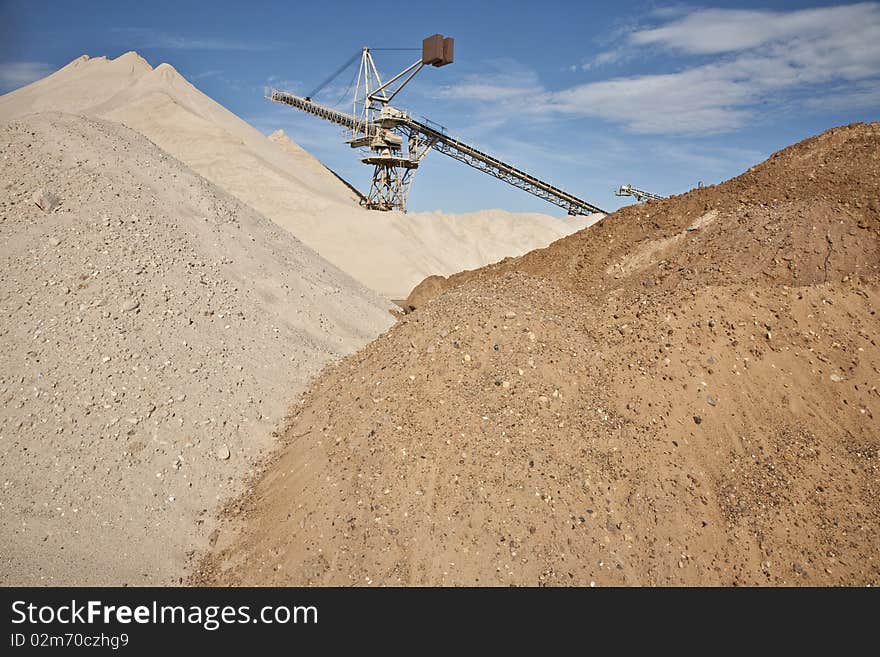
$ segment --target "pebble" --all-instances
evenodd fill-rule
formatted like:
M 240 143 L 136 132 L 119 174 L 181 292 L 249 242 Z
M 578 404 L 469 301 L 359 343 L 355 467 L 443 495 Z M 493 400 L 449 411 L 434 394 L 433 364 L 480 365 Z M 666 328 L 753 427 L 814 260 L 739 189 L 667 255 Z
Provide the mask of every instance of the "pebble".
M 132 298 L 128 298 L 130 299 L 125 300 L 121 306 L 121 312 L 129 312 L 134 310 L 139 307 L 139 300 Z
M 713 407 L 717 405 L 718 401 L 718 399 L 712 395 L 708 395 L 706 400 L 709 405 Z
M 843 377 L 836 373 L 830 375 L 830 377 L 831 381 L 836 382 L 841 382 L 843 381 Z
M 33 202 L 42 210 L 45 212 L 51 212 L 60 205 L 60 199 L 54 194 L 44 189 L 39 189 L 34 194 L 32 198 Z
M 517 317 L 516 313 L 511 311 L 509 311 L 505 313 L 505 318 L 508 319 L 512 319 Z
M 694 424 L 700 425 L 702 421 L 702 420 L 701 416 L 695 415 L 694 417 L 693 415 L 693 421 L 696 423 Z
M 229 448 L 225 444 L 217 449 L 216 455 L 218 459 L 223 460 L 228 460 L 231 455 Z
M 60 246 L 61 242 L 61 241 L 58 237 L 54 237 L 49 240 L 50 245 L 54 247 Z

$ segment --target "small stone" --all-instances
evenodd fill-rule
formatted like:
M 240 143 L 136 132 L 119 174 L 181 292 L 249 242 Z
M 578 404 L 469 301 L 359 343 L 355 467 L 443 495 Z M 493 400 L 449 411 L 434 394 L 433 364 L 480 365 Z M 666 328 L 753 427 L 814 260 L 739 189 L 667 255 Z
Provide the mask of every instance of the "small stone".
M 54 247 L 60 246 L 61 242 L 61 241 L 58 237 L 54 237 L 49 240 L 49 244 Z
M 125 300 L 121 306 L 121 312 L 131 312 L 139 307 L 139 301 L 134 298 L 130 298 Z
M 229 448 L 225 444 L 217 449 L 216 455 L 218 459 L 223 460 L 228 460 L 231 455 Z
M 512 319 L 517 317 L 516 313 L 511 311 L 509 311 L 505 313 L 505 318 L 508 319 Z
M 505 380 L 501 384 L 504 389 L 509 389 L 510 387 L 510 382 Z
M 702 421 L 702 420 L 701 416 L 695 415 L 694 417 L 693 415 L 693 421 L 696 423 L 694 424 L 700 425 Z
M 465 354 L 463 359 L 465 363 L 466 362 L 470 362 L 471 361 L 471 357 L 470 354 Z
M 104 356 L 103 358 L 102 356 L 102 363 L 106 363 L 110 361 L 112 357 L 108 356 Z
M 834 373 L 830 375 L 830 377 L 831 381 L 836 382 L 841 382 L 843 381 L 843 377 L 836 373 Z
M 709 405 L 713 407 L 717 405 L 718 401 L 718 399 L 712 395 L 708 395 L 706 400 Z
M 545 395 L 541 395 L 540 397 L 539 395 L 538 401 L 542 404 L 546 404 L 549 402 L 549 398 Z
M 60 199 L 54 194 L 44 189 L 39 189 L 34 194 L 32 198 L 33 202 L 42 210 L 45 212 L 51 212 L 60 205 Z

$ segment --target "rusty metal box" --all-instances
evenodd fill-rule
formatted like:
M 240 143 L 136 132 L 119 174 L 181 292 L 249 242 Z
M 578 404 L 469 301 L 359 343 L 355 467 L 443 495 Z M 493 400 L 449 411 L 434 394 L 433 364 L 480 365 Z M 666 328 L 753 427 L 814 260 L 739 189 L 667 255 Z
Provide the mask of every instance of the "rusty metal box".
M 422 56 L 422 64 L 440 65 L 438 64 L 444 60 L 444 40 L 442 34 L 435 34 L 423 39 Z

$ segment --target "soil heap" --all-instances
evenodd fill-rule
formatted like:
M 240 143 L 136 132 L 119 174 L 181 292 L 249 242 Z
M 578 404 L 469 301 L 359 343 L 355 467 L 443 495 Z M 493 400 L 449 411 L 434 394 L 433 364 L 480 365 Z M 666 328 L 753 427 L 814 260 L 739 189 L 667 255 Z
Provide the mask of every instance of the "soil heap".
M 355 585 L 765 585 L 880 584 L 880 344 L 880 123 L 839 127 L 779 152 L 735 179 L 669 199 L 628 207 L 545 249 L 446 279 L 428 280 L 409 297 L 414 311 L 365 349 L 325 370 L 294 409 L 281 450 L 265 467 L 248 494 L 231 507 L 215 553 L 204 560 L 193 580 L 221 583 Z

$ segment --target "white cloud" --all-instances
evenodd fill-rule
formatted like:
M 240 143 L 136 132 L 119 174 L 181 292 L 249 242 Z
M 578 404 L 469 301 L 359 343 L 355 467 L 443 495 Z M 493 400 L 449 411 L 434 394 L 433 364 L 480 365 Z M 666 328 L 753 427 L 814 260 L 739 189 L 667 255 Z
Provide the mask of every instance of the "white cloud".
M 622 125 L 632 132 L 654 134 L 711 134 L 735 130 L 773 111 L 797 103 L 809 111 L 880 108 L 880 3 L 864 3 L 854 5 L 790 11 L 703 9 L 691 10 L 678 7 L 652 12 L 651 19 L 660 23 L 644 28 L 630 28 L 620 33 L 617 42 L 624 44 L 596 54 L 579 68 L 595 71 L 606 65 L 648 58 L 677 68 L 667 73 L 619 77 L 579 85 L 553 92 L 546 89 L 535 73 L 508 62 L 496 62 L 489 74 L 466 77 L 456 84 L 438 88 L 433 97 L 474 101 L 480 114 L 498 119 L 512 108 L 539 117 L 565 116 L 598 118 Z
M 859 107 L 877 106 L 877 87 L 880 76 L 880 3 L 865 3 L 856 5 L 785 12 L 728 10 L 697 10 L 687 14 L 673 13 L 667 24 L 631 32 L 625 41 L 629 48 L 600 53 L 584 67 L 590 68 L 621 59 L 645 48 L 693 56 L 715 56 L 714 60 L 671 73 L 618 78 L 576 86 L 547 96 L 540 109 L 569 115 L 597 117 L 622 124 L 634 132 L 675 134 L 724 132 L 738 128 L 754 118 L 758 108 L 782 105 L 791 94 L 806 95 L 806 107 L 819 108 L 826 102 L 844 110 L 846 99 Z M 825 90 L 830 84 L 837 90 L 833 97 Z
M 862 31 L 865 24 L 877 26 L 880 7 L 874 3 L 862 3 L 853 5 L 789 11 L 706 9 L 697 10 L 659 27 L 635 31 L 629 35 L 629 42 L 639 46 L 658 45 L 691 54 L 713 54 L 742 51 L 773 43 L 786 43 L 796 40 L 826 39 L 830 34 L 843 35 L 852 31 Z
M 875 107 L 880 107 L 880 81 L 871 81 L 853 86 L 842 86 L 828 89 L 823 97 L 810 98 L 805 101 L 805 105 L 816 110 L 838 111 L 850 109 L 865 109 Z
M 428 94 L 435 98 L 461 100 L 505 102 L 514 99 L 518 100 L 526 96 L 544 93 L 544 89 L 540 83 L 537 74 L 533 71 L 525 69 L 513 62 L 494 62 L 487 73 L 467 75 L 453 85 L 441 85 Z
M 634 132 L 651 133 L 702 133 L 734 129 L 744 124 L 749 112 L 736 107 L 751 99 L 752 93 L 747 84 L 721 78 L 712 67 L 665 75 L 655 75 L 624 78 L 583 85 L 549 95 L 542 110 L 578 116 L 593 116 L 624 124 Z
M 584 62 L 580 67 L 584 70 L 589 70 L 603 66 L 616 63 L 624 59 L 624 52 L 620 49 L 616 49 L 600 52 L 591 59 Z
M 224 71 L 218 70 L 208 70 L 199 73 L 193 74 L 188 75 L 187 78 L 191 81 L 195 81 L 203 79 L 214 78 L 222 77 Z
M 0 89 L 5 91 L 14 89 L 47 76 L 54 71 L 47 63 L 39 62 L 8 62 L 6 63 L 0 63 Z

